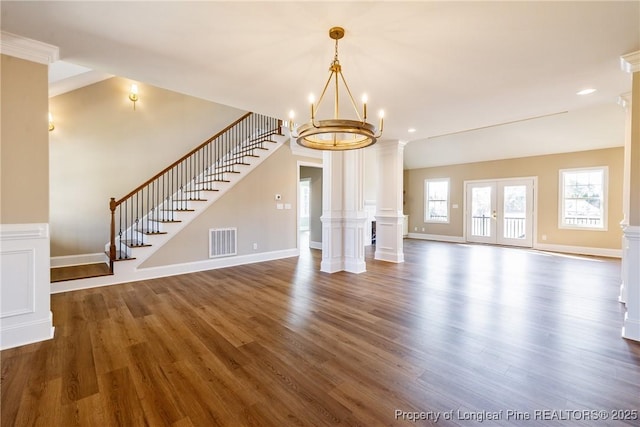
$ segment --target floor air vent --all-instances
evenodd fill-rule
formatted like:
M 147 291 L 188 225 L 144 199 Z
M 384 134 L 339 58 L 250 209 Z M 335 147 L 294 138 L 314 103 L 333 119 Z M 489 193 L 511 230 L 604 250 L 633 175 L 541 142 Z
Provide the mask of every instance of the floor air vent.
M 237 228 L 218 228 L 218 229 L 209 229 L 209 257 L 212 258 L 235 255 L 237 254 Z

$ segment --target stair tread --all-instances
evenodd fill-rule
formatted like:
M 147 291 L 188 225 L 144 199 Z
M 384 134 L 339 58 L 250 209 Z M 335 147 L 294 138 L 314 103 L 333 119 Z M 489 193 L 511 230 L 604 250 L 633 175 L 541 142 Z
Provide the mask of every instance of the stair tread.
M 75 266 L 53 267 L 50 270 L 50 278 L 52 283 L 65 281 L 82 279 L 112 275 L 108 263 L 100 262 L 102 263 L 95 263 Z
M 193 212 L 196 210 L 192 209 L 162 209 L 162 211 L 167 212 Z
M 179 223 L 183 221 L 179 220 L 163 219 L 162 219 L 149 219 L 149 221 L 161 223 Z
M 168 234 L 167 232 L 161 231 L 156 231 L 141 229 L 137 229 L 134 231 L 147 235 L 159 235 Z M 150 244 L 149 246 L 151 246 Z
M 142 247 L 153 246 L 150 244 L 146 243 L 136 240 L 123 240 L 122 243 L 129 247 L 133 248 L 136 247 Z
M 195 199 L 190 198 L 186 199 L 173 199 L 173 202 L 181 202 L 196 201 L 200 201 L 204 202 L 208 200 L 206 199 Z
M 202 191 L 211 191 L 216 192 L 220 190 L 216 189 L 195 189 L 193 190 L 182 190 L 183 193 L 196 193 Z
M 121 251 L 116 251 L 116 259 L 112 260 L 115 262 L 131 260 L 135 260 L 137 258 L 133 257 L 127 257 L 129 258 L 122 257 L 120 256 L 124 253 Z M 109 253 L 105 251 L 105 253 L 108 257 L 109 255 Z
M 230 180 L 212 179 L 213 180 L 200 181 L 196 183 L 197 185 L 200 184 L 212 183 L 219 182 L 227 183 L 231 182 Z

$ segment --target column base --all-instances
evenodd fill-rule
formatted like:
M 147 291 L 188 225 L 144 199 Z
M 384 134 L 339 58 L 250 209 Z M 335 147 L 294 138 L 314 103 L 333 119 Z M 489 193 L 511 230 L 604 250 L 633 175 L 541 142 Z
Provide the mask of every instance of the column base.
M 358 260 L 346 260 L 345 263 L 344 267 L 344 271 L 346 271 L 352 273 L 358 274 L 366 272 L 366 264 L 364 261 Z
M 628 319 L 628 312 L 623 324 L 621 336 L 626 339 L 637 341 L 640 341 L 640 320 Z
M 400 263 L 404 262 L 403 243 L 403 239 L 402 235 L 403 229 L 404 215 L 385 215 L 380 213 L 376 215 L 377 229 L 377 239 L 374 259 L 389 262 Z
M 342 261 L 340 260 L 323 260 L 321 261 L 320 270 L 322 272 L 329 273 L 333 273 L 341 271 L 343 271 Z

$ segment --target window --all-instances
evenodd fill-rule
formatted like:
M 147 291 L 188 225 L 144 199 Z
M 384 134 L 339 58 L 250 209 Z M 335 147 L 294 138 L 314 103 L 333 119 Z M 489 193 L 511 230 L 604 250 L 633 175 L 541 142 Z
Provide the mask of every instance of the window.
M 608 169 L 604 167 L 585 169 L 570 169 L 560 170 L 560 210 L 559 227 L 564 228 L 606 230 L 607 199 L 606 194 Z
M 429 179 L 425 180 L 425 222 L 445 223 L 449 222 L 448 210 L 449 198 L 449 178 L 445 179 Z

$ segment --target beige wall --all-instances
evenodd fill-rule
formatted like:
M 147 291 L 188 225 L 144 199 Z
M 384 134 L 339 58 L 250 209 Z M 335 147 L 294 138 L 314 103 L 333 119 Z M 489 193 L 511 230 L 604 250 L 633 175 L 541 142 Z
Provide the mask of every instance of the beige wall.
M 139 83 L 139 100 L 134 111 L 128 94 L 132 81 L 121 78 L 113 78 L 49 99 L 56 128 L 50 133 L 51 145 L 50 161 L 51 177 L 51 256 L 102 253 L 109 238 L 109 197 L 120 198 L 190 150 L 222 129 L 242 115 L 244 111 Z
M 296 248 L 297 238 L 297 160 L 314 161 L 311 159 L 294 156 L 287 144 L 267 158 L 262 164 L 247 175 L 229 191 L 142 264 L 141 268 L 208 260 L 208 233 L 211 228 L 237 227 L 238 247 L 238 255 L 244 255 Z M 290 204 L 292 209 L 276 209 L 276 203 Z M 275 199 L 277 193 L 283 197 L 278 203 Z M 257 243 L 257 250 L 253 249 L 253 243 Z
M 538 215 L 536 234 L 538 241 L 542 243 L 542 234 L 547 236 L 545 243 L 549 244 L 617 249 L 621 248 L 621 230 L 619 224 L 622 218 L 622 193 L 624 148 L 620 147 L 600 150 L 513 159 L 410 170 L 405 170 L 405 213 L 409 214 L 409 233 L 463 237 L 464 203 L 464 182 L 471 180 L 496 179 L 520 177 L 538 177 L 537 211 Z M 559 170 L 569 168 L 594 167 L 592 166 L 608 166 L 609 175 L 608 212 L 608 231 L 590 231 L 558 229 L 558 202 Z M 424 223 L 424 181 L 428 178 L 450 178 L 450 208 L 451 220 L 449 224 Z M 458 209 L 451 209 L 453 204 L 458 204 Z
M 48 122 L 48 66 L 1 54 L 1 87 L 0 150 L 1 154 L 0 185 L 0 221 L 5 224 L 49 223 L 49 155 Z

